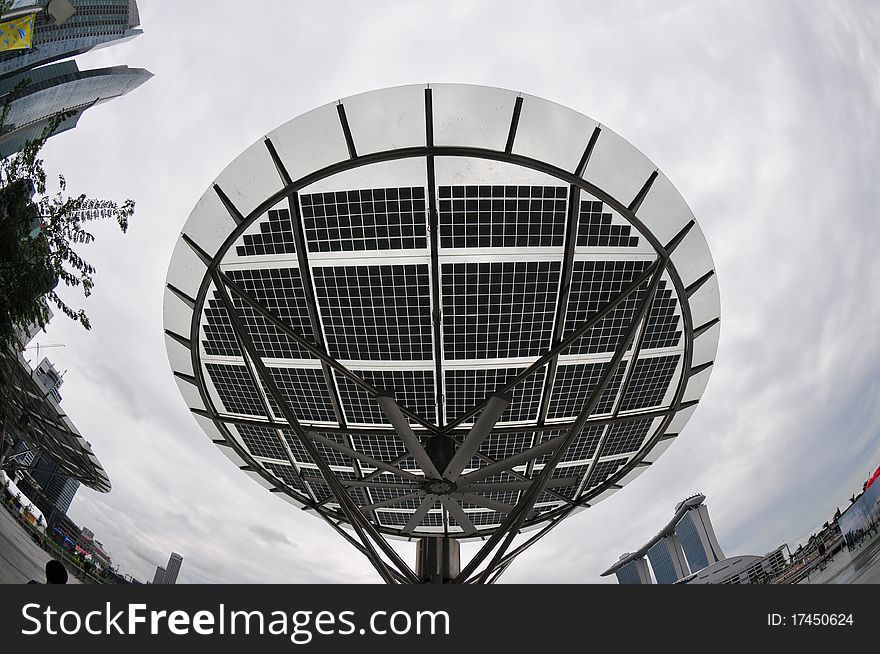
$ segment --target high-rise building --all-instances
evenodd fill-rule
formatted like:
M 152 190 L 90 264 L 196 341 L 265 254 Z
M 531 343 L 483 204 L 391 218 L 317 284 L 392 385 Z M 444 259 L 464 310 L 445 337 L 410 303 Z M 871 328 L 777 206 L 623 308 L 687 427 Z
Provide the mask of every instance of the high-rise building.
M 93 49 L 120 42 L 140 34 L 138 9 L 135 0 L 15 0 L 12 10 L 23 11 L 31 7 L 41 10 L 36 14 L 32 48 L 0 52 L 0 105 L 9 104 L 9 111 L 0 131 L 0 158 L 5 158 L 22 149 L 27 142 L 39 138 L 54 116 L 71 113 L 54 131 L 54 135 L 73 129 L 85 109 L 127 93 L 140 85 L 152 76 L 147 70 L 117 66 L 96 70 L 80 71 L 75 62 L 62 60 Z M 74 12 L 58 23 L 58 7 L 63 3 Z
M 648 562 L 643 558 L 638 558 L 630 561 L 616 571 L 616 575 L 620 584 L 652 584 Z
M 30 484 L 23 485 L 23 489 L 30 498 L 44 514 L 49 524 L 53 524 L 58 515 L 66 514 L 81 483 L 63 473 L 59 464 L 52 456 L 44 453 L 37 453 L 31 465 L 30 476 L 40 488 L 31 488 Z M 32 492 L 28 493 L 26 489 L 30 488 Z
M 19 89 L 11 101 L 5 122 L 0 129 L 0 157 L 6 157 L 21 149 L 26 141 L 38 138 L 54 116 L 75 111 L 74 116 L 65 120 L 58 128 L 55 134 L 71 129 L 85 109 L 126 94 L 152 77 L 151 73 L 143 69 L 120 66 L 84 71 L 80 71 L 75 61 L 68 61 L 43 67 L 10 77 L 0 82 L 0 104 L 14 92 L 18 83 L 24 80 L 31 80 L 24 88 Z
M 708 508 L 701 504 L 685 513 L 676 527 L 676 533 L 681 541 L 690 569 L 694 571 L 700 570 L 725 558 L 715 535 L 708 513 Z
M 172 552 L 166 566 L 163 580 L 159 583 L 168 584 L 176 584 L 176 582 L 183 559 L 183 557 L 176 553 Z
M 16 73 L 80 54 L 98 48 L 128 40 L 142 33 L 137 27 L 140 23 L 138 8 L 135 0 L 69 0 L 76 12 L 61 25 L 56 24 L 47 11 L 36 14 L 31 48 L 0 53 L 0 79 Z M 49 0 L 18 0 L 13 3 L 13 8 L 38 5 L 43 8 L 49 6 Z
M 160 584 L 164 583 L 165 568 L 161 566 L 157 566 L 152 583 L 155 584 Z
M 674 533 L 660 539 L 646 552 L 658 584 L 672 584 L 686 576 L 690 573 L 680 541 Z

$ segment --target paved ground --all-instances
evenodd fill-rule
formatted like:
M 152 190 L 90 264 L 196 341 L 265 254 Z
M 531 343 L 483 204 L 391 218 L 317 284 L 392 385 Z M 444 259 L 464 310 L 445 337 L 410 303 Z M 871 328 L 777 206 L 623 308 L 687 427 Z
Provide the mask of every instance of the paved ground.
M 0 507 L 0 584 L 21 584 L 33 579 L 45 583 L 45 564 L 52 557 L 31 540 L 30 536 L 21 525 L 17 524 L 15 517 L 5 507 Z M 68 567 L 69 577 L 69 583 L 80 583 L 70 572 Z
M 846 547 L 839 552 L 823 571 L 811 575 L 811 579 L 802 583 L 821 584 L 875 584 L 880 583 L 880 535 L 876 535 L 871 541 L 866 540 L 862 545 L 851 552 L 847 552 Z

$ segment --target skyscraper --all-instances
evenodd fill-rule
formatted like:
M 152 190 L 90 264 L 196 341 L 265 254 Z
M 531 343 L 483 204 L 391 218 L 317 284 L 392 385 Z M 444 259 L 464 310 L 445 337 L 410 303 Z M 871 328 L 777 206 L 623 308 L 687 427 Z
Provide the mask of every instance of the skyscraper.
M 80 54 L 98 48 L 128 40 L 142 33 L 141 29 L 135 29 L 140 23 L 138 8 L 135 0 L 70 0 L 75 10 L 74 14 L 61 25 L 57 25 L 45 11 L 37 14 L 34 27 L 33 44 L 30 49 L 0 53 L 0 79 L 16 73 Z M 35 5 L 47 6 L 50 0 L 15 0 L 13 8 Z
M 39 138 L 52 118 L 62 113 L 74 113 L 56 128 L 55 135 L 74 128 L 82 112 L 87 108 L 125 94 L 144 83 L 152 74 L 142 69 L 119 66 L 81 72 L 75 62 L 62 60 L 96 48 L 114 44 L 140 34 L 138 9 L 135 0 L 16 0 L 12 8 L 24 11 L 26 7 L 42 7 L 47 9 L 36 14 L 32 48 L 0 52 L 0 106 L 9 102 L 9 111 L 0 130 L 0 158 L 5 158 L 22 149 L 27 142 Z M 50 13 L 62 2 L 71 4 L 74 12 L 59 25 Z
M 167 565 L 166 566 L 163 580 L 159 583 L 168 584 L 176 584 L 176 580 L 183 560 L 182 556 L 176 553 L 172 552 Z
M 646 552 L 658 584 L 672 584 L 690 573 L 681 544 L 677 536 L 673 533 L 662 538 L 658 541 Z
M 708 508 L 701 504 L 685 513 L 676 527 L 676 533 L 680 539 L 691 570 L 697 571 L 725 558 L 715 535 L 708 513 Z
M 155 584 L 160 584 L 164 583 L 165 568 L 161 566 L 157 566 L 152 583 Z
M 80 71 L 75 61 L 69 61 L 47 66 L 13 76 L 0 82 L 0 102 L 4 101 L 22 79 L 30 79 L 30 83 L 18 93 L 12 101 L 4 124 L 0 130 L 0 157 L 6 157 L 21 149 L 26 141 L 38 138 L 44 128 L 54 116 L 71 111 L 76 112 L 75 116 L 64 121 L 55 133 L 59 133 L 74 127 L 79 116 L 85 109 L 123 95 L 136 88 L 152 77 L 151 73 L 143 69 L 116 66 L 108 68 Z

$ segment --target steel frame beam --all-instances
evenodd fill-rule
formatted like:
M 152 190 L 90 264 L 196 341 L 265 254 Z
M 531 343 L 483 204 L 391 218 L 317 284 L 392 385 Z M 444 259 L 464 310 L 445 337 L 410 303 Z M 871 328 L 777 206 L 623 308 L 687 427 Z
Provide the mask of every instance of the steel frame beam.
M 360 155 L 351 151 L 352 158 L 316 171 L 297 180 L 284 179 L 284 187 L 252 210 L 230 234 L 213 257 L 206 254 L 185 234 L 181 237 L 192 247 L 205 264 L 207 269 L 193 304 L 182 298 L 192 309 L 191 334 L 198 334 L 200 317 L 210 285 L 220 271 L 220 263 L 231 246 L 252 223 L 267 210 L 309 184 L 340 172 L 368 164 L 417 157 L 471 157 L 511 163 L 552 175 L 589 193 L 615 210 L 634 226 L 653 247 L 663 261 L 678 296 L 682 300 L 688 297 L 681 280 L 664 247 L 636 216 L 632 206 L 626 206 L 595 185 L 581 178 L 585 166 L 580 165 L 573 173 L 541 161 L 513 153 L 472 147 L 450 146 L 437 147 L 429 140 L 427 145 Z M 665 436 L 665 430 L 675 413 L 683 408 L 682 398 L 692 357 L 693 339 L 718 321 L 711 321 L 695 333 L 688 306 L 683 301 L 684 343 L 684 367 L 674 398 L 669 407 L 655 412 L 665 417 L 655 434 L 629 462 L 609 479 L 605 486 L 609 486 L 639 464 L 640 458 Z M 199 348 L 190 340 L 185 342 L 190 349 L 198 388 L 206 407 L 208 415 L 222 431 L 227 431 L 208 394 L 202 376 Z M 541 520 L 553 520 L 548 527 L 556 526 L 560 518 L 579 506 L 588 505 L 587 501 L 604 489 L 601 485 L 583 497 L 579 505 L 572 503 L 541 516 Z M 417 421 L 431 433 L 453 431 L 456 425 L 445 425 L 442 429 Z M 594 144 L 600 128 L 597 127 L 585 152 L 585 158 Z M 639 415 L 625 415 L 617 419 L 633 419 Z M 544 429 L 559 428 L 559 425 L 546 425 Z M 541 427 L 522 430 L 541 431 Z M 473 411 L 477 412 L 482 407 L 475 407 Z M 324 519 L 329 517 L 319 511 Z M 313 504 L 305 508 L 317 508 Z M 501 559 L 507 562 L 509 555 Z M 644 272 L 651 274 L 650 268 Z

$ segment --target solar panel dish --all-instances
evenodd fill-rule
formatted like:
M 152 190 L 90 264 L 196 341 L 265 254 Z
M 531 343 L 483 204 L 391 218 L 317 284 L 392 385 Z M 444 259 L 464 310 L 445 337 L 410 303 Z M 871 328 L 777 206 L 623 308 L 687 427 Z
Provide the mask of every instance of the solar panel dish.
M 497 532 L 544 527 L 600 501 L 640 474 L 678 435 L 705 387 L 719 339 L 720 303 L 711 254 L 690 210 L 669 181 L 638 150 L 604 126 L 547 100 L 500 89 L 460 85 L 431 85 L 379 90 L 320 107 L 275 129 L 230 164 L 204 194 L 184 226 L 168 272 L 164 317 L 169 358 L 181 391 L 207 433 L 235 463 L 297 505 L 306 507 L 338 527 L 354 526 L 392 537 L 488 538 Z

